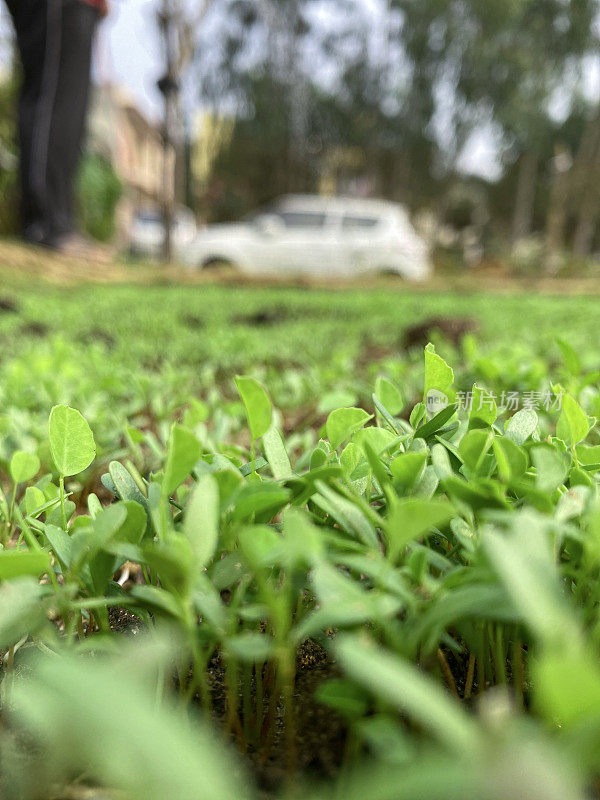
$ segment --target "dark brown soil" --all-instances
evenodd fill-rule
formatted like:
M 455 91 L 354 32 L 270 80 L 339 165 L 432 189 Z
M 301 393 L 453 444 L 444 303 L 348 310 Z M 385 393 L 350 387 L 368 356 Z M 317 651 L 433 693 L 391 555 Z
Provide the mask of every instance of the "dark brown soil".
M 43 323 L 35 321 L 31 321 L 22 325 L 21 332 L 26 335 L 38 338 L 45 338 L 50 332 L 49 326 Z
M 457 346 L 468 333 L 476 332 L 479 327 L 479 322 L 473 318 L 454 317 L 431 317 L 416 325 L 407 328 L 404 333 L 403 346 L 406 350 L 415 347 L 421 348 L 428 344 L 432 333 L 436 332 L 446 340 Z
M 19 313 L 19 308 L 17 303 L 14 299 L 7 297 L 0 297 L 0 313 Z

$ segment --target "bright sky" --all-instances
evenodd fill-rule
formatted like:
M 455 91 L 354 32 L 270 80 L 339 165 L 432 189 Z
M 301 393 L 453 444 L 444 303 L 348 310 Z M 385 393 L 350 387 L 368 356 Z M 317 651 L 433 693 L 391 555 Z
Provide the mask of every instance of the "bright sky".
M 111 14 L 101 25 L 97 42 L 96 59 L 96 71 L 101 82 L 106 80 L 127 86 L 144 111 L 154 116 L 160 112 L 161 98 L 156 88 L 156 82 L 161 73 L 161 48 L 157 33 L 156 18 L 157 0 L 111 0 Z

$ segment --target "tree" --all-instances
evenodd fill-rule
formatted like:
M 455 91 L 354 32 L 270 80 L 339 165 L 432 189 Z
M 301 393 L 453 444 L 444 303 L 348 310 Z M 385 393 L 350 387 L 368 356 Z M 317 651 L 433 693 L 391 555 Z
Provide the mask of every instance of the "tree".
M 464 140 L 464 134 L 485 117 L 494 121 L 503 132 L 506 155 L 517 164 L 519 170 L 512 227 L 514 240 L 527 235 L 531 227 L 540 152 L 550 128 L 549 104 L 557 88 L 574 89 L 564 80 L 569 71 L 580 71 L 582 57 L 598 44 L 594 22 L 598 9 L 597 0 L 452 0 L 397 0 L 404 13 L 403 35 L 407 54 L 419 79 L 413 82 L 413 91 L 425 92 L 431 116 L 431 99 L 441 81 L 447 81 L 454 96 L 455 138 L 459 146 Z

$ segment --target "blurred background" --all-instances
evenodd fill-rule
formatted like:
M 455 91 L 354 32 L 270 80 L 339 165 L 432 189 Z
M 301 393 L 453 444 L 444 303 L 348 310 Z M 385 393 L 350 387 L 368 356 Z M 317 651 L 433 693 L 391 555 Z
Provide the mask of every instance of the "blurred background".
M 162 229 L 160 253 L 171 259 L 194 236 L 195 226 L 241 219 L 282 195 L 292 193 L 386 199 L 404 206 L 418 235 L 432 248 L 437 269 L 492 268 L 530 274 L 596 271 L 600 246 L 600 4 L 595 0 L 194 0 L 113 0 L 110 17 L 103 23 L 96 50 L 94 99 L 78 193 L 79 218 L 87 233 L 129 251 L 158 224 Z M 7 236 L 15 232 L 16 162 L 13 113 L 18 78 L 8 14 L 1 18 L 0 147 L 0 231 Z M 154 247 L 137 247 L 150 256 Z

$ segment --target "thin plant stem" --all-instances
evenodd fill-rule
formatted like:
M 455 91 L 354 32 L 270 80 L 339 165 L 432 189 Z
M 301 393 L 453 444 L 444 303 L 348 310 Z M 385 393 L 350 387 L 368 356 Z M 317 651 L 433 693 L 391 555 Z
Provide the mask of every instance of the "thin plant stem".
M 455 698 L 459 699 L 459 694 L 457 689 L 455 680 L 446 658 L 441 648 L 438 648 L 437 653 L 438 660 L 447 685 L 451 693 Z
M 468 701 L 471 697 L 475 673 L 475 668 L 476 660 L 474 654 L 470 652 L 469 656 L 466 681 L 464 693 L 464 699 Z
M 506 659 L 502 626 L 500 625 L 496 625 L 495 637 L 494 641 L 496 681 L 504 686 L 507 682 L 506 667 Z
M 65 501 L 65 493 L 64 476 L 60 475 L 59 480 L 60 502 L 61 508 L 61 516 L 63 529 L 66 530 L 67 526 L 66 514 Z

